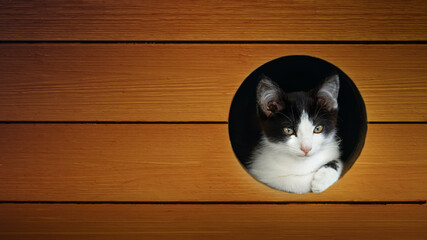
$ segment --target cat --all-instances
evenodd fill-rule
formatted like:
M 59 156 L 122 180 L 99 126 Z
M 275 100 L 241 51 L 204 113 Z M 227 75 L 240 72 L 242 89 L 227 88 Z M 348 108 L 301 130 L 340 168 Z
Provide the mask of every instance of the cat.
M 261 123 L 262 135 L 260 142 L 252 154 L 247 170 L 257 179 L 273 188 L 288 192 L 301 194 L 310 192 L 319 193 L 324 191 L 338 180 L 342 172 L 343 163 L 340 159 L 339 141 L 337 135 L 338 94 L 339 90 L 339 77 L 338 73 L 333 73 L 322 82 L 319 87 L 306 92 L 295 92 L 285 93 L 276 82 L 263 75 L 256 89 L 258 117 Z

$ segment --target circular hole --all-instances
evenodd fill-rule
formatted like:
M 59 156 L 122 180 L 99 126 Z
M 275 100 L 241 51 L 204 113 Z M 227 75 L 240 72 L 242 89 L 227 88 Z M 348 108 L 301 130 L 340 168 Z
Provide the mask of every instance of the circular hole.
M 330 63 L 321 59 L 309 56 L 285 56 L 266 63 L 254 71 L 246 78 L 237 91 L 232 102 L 229 115 L 229 135 L 233 150 L 241 164 L 251 173 L 254 161 L 263 161 L 259 154 L 254 154 L 266 146 L 260 143 L 264 139 L 282 144 L 300 144 L 300 149 L 304 150 L 297 131 L 298 122 L 301 116 L 293 116 L 290 122 L 294 123 L 292 131 L 278 133 L 279 129 L 285 131 L 280 120 L 284 118 L 277 115 L 289 114 L 289 109 L 284 113 L 277 114 L 286 110 L 281 105 L 293 105 L 288 102 L 294 100 L 292 93 L 301 91 L 306 92 L 312 91 L 315 104 L 320 107 L 319 92 L 327 79 L 336 74 L 339 79 L 339 90 L 337 100 L 338 106 L 335 129 L 339 145 L 340 159 L 343 164 L 341 177 L 350 169 L 362 151 L 367 131 L 367 116 L 364 102 L 357 88 L 351 79 L 337 67 Z M 264 95 L 264 110 L 260 105 L 262 101 L 257 101 L 257 90 L 262 79 L 270 79 L 282 90 L 283 98 L 287 98 L 288 103 L 281 102 L 278 107 L 273 100 L 270 105 L 266 104 L 268 96 Z M 308 191 L 294 191 L 263 180 L 253 174 L 252 175 L 257 179 L 274 188 L 285 191 L 302 193 Z M 289 151 L 286 158 L 281 164 L 286 163 L 295 152 Z M 286 181 L 289 177 L 287 172 L 279 181 Z M 300 160 L 298 164 L 305 160 L 304 156 L 293 159 Z M 334 111 L 331 102 L 327 106 L 332 107 L 330 113 Z M 313 120 L 313 126 L 316 127 L 314 121 L 311 115 L 309 120 Z M 289 167 L 285 171 L 296 171 Z M 271 179 L 278 176 L 272 173 Z M 313 136 L 312 145 L 316 144 Z M 277 135 L 277 139 L 269 137 Z M 281 154 L 280 162 L 285 154 Z M 320 152 L 313 152 L 313 156 Z M 329 115 L 323 118 L 332 118 Z M 307 165 L 308 168 L 315 165 Z M 322 165 L 320 168 L 329 166 Z M 265 126 L 270 124 L 271 128 Z M 267 133 L 265 131 L 275 131 Z M 267 116 L 268 112 L 272 115 Z

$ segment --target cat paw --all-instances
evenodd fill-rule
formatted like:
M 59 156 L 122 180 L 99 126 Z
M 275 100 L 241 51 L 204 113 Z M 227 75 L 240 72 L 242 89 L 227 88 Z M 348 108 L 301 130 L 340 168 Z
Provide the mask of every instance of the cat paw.
M 312 182 L 312 186 L 311 188 L 312 192 L 316 193 L 320 193 L 324 191 L 338 180 L 339 176 L 339 174 L 335 169 L 328 167 L 321 167 L 315 174 Z

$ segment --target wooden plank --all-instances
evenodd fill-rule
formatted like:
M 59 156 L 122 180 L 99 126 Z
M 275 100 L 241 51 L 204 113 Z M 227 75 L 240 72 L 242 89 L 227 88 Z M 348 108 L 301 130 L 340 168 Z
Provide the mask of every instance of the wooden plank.
M 234 94 L 241 83 L 252 71 L 266 62 L 285 55 L 310 55 L 322 58 L 338 66 L 351 77 L 360 90 L 365 100 L 370 121 L 427 121 L 427 70 L 424 66 L 427 62 L 427 45 L 326 45 L 306 44 L 302 45 L 286 44 L 207 44 L 17 44 L 1 44 L 0 49 L 0 121 L 203 121 L 227 121 L 229 108 Z
M 427 200 L 427 190 L 423 183 L 427 182 L 426 138 L 427 124 L 381 125 L 375 124 L 369 126 L 367 141 L 362 155 L 349 172 L 337 183 L 322 194 L 291 194 L 271 189 L 253 179 L 235 158 L 228 140 L 227 125 L 209 124 L 165 124 L 1 124 L 0 129 L 1 134 L 0 141 L 0 201 L 420 201 Z
M 15 1 L 1 0 L 0 5 L 0 40 L 147 40 L 151 41 L 164 40 L 298 40 L 427 40 L 427 4 L 424 0 L 372 1 L 367 0 L 351 1 L 341 1 L 337 0 L 321 1 L 306 0 L 302 1 L 284 1 L 278 0 L 260 1 L 220 1 L 210 0 L 195 3 L 191 0 L 175 1 L 170 0 L 142 1 L 134 0 L 124 1 L 79 1 L 75 0 Z
M 284 239 L 284 237 L 292 239 L 334 239 L 338 236 L 343 239 L 425 239 L 427 235 L 427 209 L 425 205 L 116 205 L 104 204 L 100 205 L 22 204 L 0 204 L 0 238 L 5 239 L 112 239 Z

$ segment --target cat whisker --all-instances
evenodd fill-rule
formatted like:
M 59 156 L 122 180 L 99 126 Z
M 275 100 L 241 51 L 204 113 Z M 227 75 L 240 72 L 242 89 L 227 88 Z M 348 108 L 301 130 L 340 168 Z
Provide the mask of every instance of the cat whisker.
M 293 107 L 291 107 L 291 111 L 292 117 L 294 121 L 292 122 L 295 122 L 295 118 L 293 110 Z
M 320 114 L 321 108 L 318 108 L 316 113 L 314 119 L 317 119 L 319 112 Z
M 293 122 L 289 117 L 284 114 L 280 112 L 276 112 L 283 116 L 287 118 L 289 121 Z

